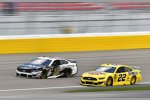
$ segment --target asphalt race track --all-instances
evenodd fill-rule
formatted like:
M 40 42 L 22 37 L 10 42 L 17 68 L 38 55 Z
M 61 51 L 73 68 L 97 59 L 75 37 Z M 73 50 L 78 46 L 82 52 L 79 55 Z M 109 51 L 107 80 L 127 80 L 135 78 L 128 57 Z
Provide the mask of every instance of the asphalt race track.
M 139 69 L 141 69 L 143 76 L 143 81 L 141 85 L 149 84 L 150 82 L 150 49 L 139 49 L 137 50 L 130 50 L 108 51 L 102 51 L 84 52 L 80 52 L 58 53 L 41 53 L 35 54 L 37 53 L 31 54 L 18 54 L 0 55 L 0 99 L 4 98 L 11 99 L 34 99 L 49 99 L 49 98 L 57 100 L 64 98 L 65 99 L 73 99 L 71 100 L 80 99 L 89 99 L 89 100 L 94 97 L 97 100 L 100 98 L 106 98 L 104 97 L 113 98 L 119 98 L 123 97 L 123 98 L 127 97 L 136 98 L 150 98 L 150 91 L 142 91 L 136 92 L 132 91 L 128 92 L 114 92 L 92 93 L 64 93 L 63 91 L 71 89 L 86 88 L 90 88 L 88 87 L 83 87 L 79 85 L 79 80 L 80 76 L 83 72 L 91 70 L 97 68 L 95 67 L 102 63 L 124 64 L 142 67 Z M 74 59 L 78 61 L 78 66 L 79 70 L 78 75 L 75 76 L 70 78 L 45 79 L 33 79 L 21 78 L 15 77 L 15 71 L 17 66 L 21 63 L 25 63 L 38 56 L 43 56 L 60 57 L 72 59 Z

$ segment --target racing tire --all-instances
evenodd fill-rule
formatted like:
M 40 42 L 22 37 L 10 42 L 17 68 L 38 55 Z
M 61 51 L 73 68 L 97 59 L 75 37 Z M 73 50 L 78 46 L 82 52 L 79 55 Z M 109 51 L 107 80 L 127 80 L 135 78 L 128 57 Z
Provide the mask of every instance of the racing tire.
M 40 77 L 42 79 L 46 79 L 47 78 L 47 74 L 48 74 L 47 70 L 43 70 Z
M 72 75 L 72 70 L 68 68 L 69 69 L 65 69 L 64 74 L 65 77 L 71 77 Z
M 106 86 L 113 86 L 113 81 L 112 77 L 108 77 L 108 78 L 106 82 Z
M 136 76 L 133 76 L 130 81 L 130 85 L 135 85 L 136 81 Z

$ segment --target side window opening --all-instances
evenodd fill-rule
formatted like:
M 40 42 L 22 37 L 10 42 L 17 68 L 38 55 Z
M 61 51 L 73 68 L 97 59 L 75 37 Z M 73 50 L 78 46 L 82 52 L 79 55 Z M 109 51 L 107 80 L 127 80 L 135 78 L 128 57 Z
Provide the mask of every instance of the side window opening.
M 132 70 L 132 68 L 126 67 L 126 72 L 131 72 Z
M 52 65 L 53 66 L 57 66 L 61 65 L 61 64 L 60 60 L 55 60 Z
M 61 60 L 61 63 L 63 64 L 67 64 L 69 63 L 65 60 Z
M 118 68 L 119 69 L 115 72 L 117 73 L 121 73 L 125 72 L 125 67 L 122 67 Z

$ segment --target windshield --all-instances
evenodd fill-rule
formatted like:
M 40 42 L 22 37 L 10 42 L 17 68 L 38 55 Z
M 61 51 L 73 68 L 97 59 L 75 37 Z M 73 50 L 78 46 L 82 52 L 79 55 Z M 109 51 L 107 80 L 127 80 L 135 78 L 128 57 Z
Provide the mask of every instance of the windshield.
M 41 65 L 48 66 L 50 64 L 51 60 L 38 58 L 33 60 L 32 59 L 31 64 Z
M 101 66 L 99 67 L 94 71 L 104 72 L 113 73 L 114 73 L 114 72 L 116 68 L 114 67 L 107 67 Z

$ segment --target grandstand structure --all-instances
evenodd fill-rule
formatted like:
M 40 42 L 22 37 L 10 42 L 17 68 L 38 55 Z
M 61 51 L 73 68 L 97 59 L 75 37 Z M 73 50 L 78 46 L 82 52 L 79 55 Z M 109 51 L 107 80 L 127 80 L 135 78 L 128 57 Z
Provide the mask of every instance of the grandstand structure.
M 124 2 L 93 2 L 45 2 L 41 1 L 43 2 L 0 2 L 0 35 L 22 35 L 28 34 L 26 35 L 33 34 L 52 34 L 73 33 L 90 33 L 111 32 L 119 32 L 146 31 L 150 31 L 150 1 L 148 2 L 133 2 L 128 1 Z

